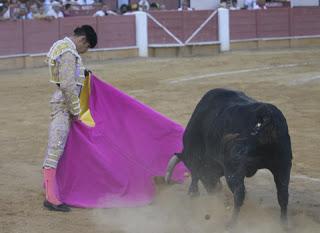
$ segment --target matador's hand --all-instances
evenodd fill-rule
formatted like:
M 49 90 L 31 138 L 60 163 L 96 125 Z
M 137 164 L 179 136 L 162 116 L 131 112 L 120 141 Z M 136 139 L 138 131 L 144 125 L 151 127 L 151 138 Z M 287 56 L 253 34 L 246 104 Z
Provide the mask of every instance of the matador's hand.
M 84 70 L 84 75 L 87 76 L 89 76 L 89 74 L 92 74 L 92 71 L 87 69 Z
M 71 119 L 72 121 L 76 121 L 80 119 L 80 115 L 71 115 Z

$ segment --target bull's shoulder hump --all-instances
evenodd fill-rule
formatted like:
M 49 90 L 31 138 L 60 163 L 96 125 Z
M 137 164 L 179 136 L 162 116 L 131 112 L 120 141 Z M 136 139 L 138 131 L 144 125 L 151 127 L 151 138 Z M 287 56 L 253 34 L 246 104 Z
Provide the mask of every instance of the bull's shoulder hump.
M 232 101 L 239 102 L 255 102 L 255 100 L 247 96 L 247 95 L 240 91 L 230 90 L 231 89 L 216 88 L 218 89 L 213 89 L 209 91 L 203 96 L 202 101 L 208 102 L 207 101 L 212 102 L 210 101 L 218 102 L 222 101 L 221 102 L 226 104 L 228 102 L 234 102 Z

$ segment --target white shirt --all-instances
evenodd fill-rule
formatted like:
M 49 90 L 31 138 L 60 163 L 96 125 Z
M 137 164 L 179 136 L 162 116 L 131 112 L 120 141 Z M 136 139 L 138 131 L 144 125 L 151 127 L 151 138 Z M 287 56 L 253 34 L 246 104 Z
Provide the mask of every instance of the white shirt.
M 189 8 L 183 10 L 191 11 L 194 10 L 192 8 L 188 7 Z M 183 11 L 182 7 L 181 7 L 177 9 L 179 10 L 177 11 Z
M 249 9 L 257 9 L 257 7 L 256 0 L 245 0 L 244 5 Z
M 52 9 L 51 9 L 47 12 L 47 16 L 51 16 L 55 18 L 63 18 L 64 16 L 62 12 L 60 10 L 58 13 L 56 12 Z
M 148 1 L 146 0 L 140 0 L 138 4 L 139 6 L 139 11 L 148 10 L 150 9 L 150 5 Z
M 114 15 L 118 15 L 116 13 L 110 10 L 109 9 L 106 13 L 102 10 L 100 10 L 96 12 L 93 16 L 96 17 L 94 16 L 99 16 Z
M 8 8 L 8 10 L 3 14 L 2 18 L 5 19 L 10 19 L 10 8 Z

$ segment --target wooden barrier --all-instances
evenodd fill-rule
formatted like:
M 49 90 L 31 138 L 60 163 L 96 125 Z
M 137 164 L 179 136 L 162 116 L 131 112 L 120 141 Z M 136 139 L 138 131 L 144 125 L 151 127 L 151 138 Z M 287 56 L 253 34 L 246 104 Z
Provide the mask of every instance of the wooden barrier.
M 86 24 L 92 26 L 97 32 L 97 20 L 95 17 L 89 16 L 83 16 L 81 17 L 71 17 L 63 18 L 59 19 L 59 38 L 64 38 L 65 36 L 69 36 L 73 35 L 73 30 L 77 27 Z M 98 41 L 98 46 L 99 44 L 99 39 Z
M 1 40 L 0 47 L 0 55 L 9 55 L 22 54 L 23 52 L 24 40 L 23 36 L 23 32 L 22 21 L 7 21 L 5 22 L 0 22 L 0 42 Z
M 283 37 L 287 37 L 290 36 L 290 22 L 289 24 L 290 18 L 290 8 L 274 8 L 272 9 L 255 11 L 257 16 L 256 17 L 257 23 L 256 21 L 257 31 L 257 38 Z
M 59 20 L 46 21 L 48 20 L 23 20 L 23 28 L 24 48 L 23 53 L 43 53 L 48 51 L 50 47 L 55 41 L 59 39 Z
M 177 44 L 180 40 L 181 45 L 189 39 L 191 40 L 187 42 L 194 43 L 211 42 L 218 41 L 218 33 L 217 16 L 212 17 L 208 22 L 204 22 L 213 14 L 213 11 L 157 11 L 153 12 L 150 12 L 151 17 L 149 17 L 148 24 L 148 36 L 149 44 Z M 199 27 L 201 30 L 193 36 L 195 37 L 190 38 L 193 34 Z M 202 28 L 200 27 L 204 24 Z M 164 29 L 165 27 L 167 31 Z
M 95 57 L 104 58 L 110 54 L 102 54 L 103 50 L 121 50 L 122 57 L 127 49 L 136 49 L 136 31 L 134 15 L 121 16 L 94 17 L 88 16 L 64 18 L 50 21 L 44 20 L 32 20 L 0 21 L 0 59 L 6 59 L 20 56 L 24 57 L 47 52 L 54 41 L 72 34 L 74 28 L 83 24 L 90 24 L 96 29 L 98 36 L 98 42 L 97 49 L 101 52 Z M 247 48 L 267 48 L 305 46 L 318 46 L 320 38 L 320 7 L 305 7 L 303 8 L 277 8 L 265 10 L 257 10 L 253 11 L 245 10 L 230 11 L 230 38 L 233 44 L 232 49 L 236 48 L 238 42 L 247 42 Z M 218 47 L 214 45 L 219 43 L 217 17 L 213 11 L 149 11 L 148 22 L 148 41 L 150 49 L 159 48 L 182 47 L 181 51 L 174 50 L 171 54 L 195 54 L 189 46 L 200 45 L 210 45 L 215 52 Z M 301 38 L 308 41 L 310 45 L 301 42 Z M 157 50 L 151 53 L 162 53 Z M 130 52 L 130 54 L 136 54 L 136 51 Z M 204 50 L 200 47 L 198 51 Z M 19 66 L 22 64 L 19 59 Z M 93 59 L 95 56 L 90 55 Z
M 310 8 L 312 7 L 302 7 L 300 8 L 276 8 L 265 10 L 247 11 L 249 10 L 230 11 L 230 34 L 231 40 L 239 40 L 258 39 L 262 38 L 266 39 L 271 38 L 283 38 L 305 36 L 311 36 L 320 35 L 320 8 L 318 7 Z
M 97 31 L 98 37 L 98 43 L 97 48 L 110 48 L 131 47 L 136 45 L 135 38 L 135 20 L 134 16 L 117 16 L 97 17 L 84 16 L 80 17 L 61 18 L 50 21 L 46 20 L 24 20 L 0 22 L 0 42 L 0 56 L 14 55 L 19 54 L 29 54 L 46 53 L 52 44 L 57 40 L 73 34 L 75 27 L 85 24 L 89 24 Z
M 293 8 L 292 11 L 291 21 L 292 33 L 295 36 L 319 35 L 320 35 L 320 7 L 309 7 L 307 8 Z
M 97 26 L 98 30 L 97 30 L 99 45 L 97 48 L 110 48 L 123 47 L 134 46 L 136 45 L 135 22 L 135 17 L 130 15 L 126 16 L 117 16 L 97 17 Z

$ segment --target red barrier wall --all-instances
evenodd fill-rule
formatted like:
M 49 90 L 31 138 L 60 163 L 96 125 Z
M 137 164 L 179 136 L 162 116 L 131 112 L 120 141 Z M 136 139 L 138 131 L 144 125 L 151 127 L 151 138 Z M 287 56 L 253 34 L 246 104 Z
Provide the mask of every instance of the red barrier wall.
M 7 22 L 0 22 L 0 42 L 1 40 L 0 47 L 0 55 L 10 55 L 19 54 L 23 53 L 23 34 L 22 21 L 9 21 Z
M 23 23 L 24 50 L 23 52 L 26 53 L 36 53 L 47 52 L 52 44 L 54 42 L 59 39 L 59 21 L 57 20 L 48 21 L 46 20 L 24 20 Z
M 320 35 L 320 8 L 318 7 L 313 8 L 309 7 L 311 8 L 293 8 L 292 11 L 292 33 L 295 36 L 316 35 Z
M 237 11 L 230 11 L 230 22 L 229 20 L 230 26 L 230 36 L 231 40 L 236 40 L 245 39 L 256 38 L 257 36 L 257 28 L 256 11 L 239 10 Z
M 117 16 L 97 17 L 98 39 L 100 40 L 98 48 L 110 48 L 119 47 L 136 46 L 135 20 L 135 16 Z
M 135 20 L 135 16 L 118 16 L 96 17 L 85 16 L 83 17 L 65 18 L 51 21 L 41 20 L 7 21 L 0 21 L 0 56 L 28 53 L 38 53 L 47 52 L 54 41 L 67 35 L 70 35 L 75 27 L 82 24 L 90 24 L 97 30 L 98 36 L 98 48 L 112 48 L 134 46 L 136 45 Z M 277 38 L 295 36 L 307 36 L 320 35 L 320 8 L 316 7 L 309 7 L 307 8 L 283 8 L 253 11 L 244 10 L 230 11 L 230 34 L 231 40 L 254 39 L 275 37 Z M 212 11 L 195 11 L 189 12 L 167 11 L 152 11 L 151 14 L 162 24 L 166 27 L 178 38 L 184 43 L 201 24 L 208 18 Z M 161 28 L 150 19 L 148 18 L 149 44 L 175 44 L 178 43 Z M 209 42 L 218 40 L 218 36 L 217 15 L 189 42 Z
M 179 39 L 183 41 L 183 12 L 171 11 L 162 11 L 156 12 L 156 11 L 151 13 L 151 15 Z M 179 43 L 175 40 L 169 35 L 160 27 L 154 22 L 149 18 L 148 19 L 148 40 L 149 44 L 154 44 Z
M 230 36 L 231 40 L 236 40 L 249 39 L 277 37 L 304 36 L 320 35 L 320 7 L 300 7 L 298 8 L 277 8 L 265 10 L 250 11 L 246 10 L 234 11 L 230 11 Z
M 213 12 L 211 11 L 170 11 L 159 11 L 157 12 L 151 12 L 151 15 L 165 27 L 173 34 L 183 43 L 191 36 L 193 32 L 197 30 L 200 26 Z M 166 44 L 179 43 L 175 40 L 151 19 L 149 17 L 148 22 L 148 36 L 149 44 Z M 199 42 L 218 41 L 218 34 L 217 15 L 215 15 L 207 24 L 190 42 Z
M 47 52 L 55 41 L 69 35 L 72 35 L 74 28 L 83 24 L 88 24 L 92 26 L 96 29 L 98 36 L 98 43 L 97 48 L 112 48 L 134 46 L 136 45 L 135 24 L 135 16 L 119 16 L 97 17 L 83 16 L 81 17 L 77 17 L 63 18 L 56 20 L 49 21 L 45 20 L 24 20 L 0 22 L 0 56 L 4 55 L 8 55 L 28 53 L 34 54 Z
M 260 10 L 256 11 L 257 17 L 256 16 L 257 22 L 257 36 L 258 38 L 279 37 L 286 37 L 290 36 L 290 8 L 272 8 L 274 9 L 264 10 Z
M 214 11 L 184 11 L 183 14 L 183 25 L 184 41 L 188 40 L 189 38 L 204 22 L 213 12 Z M 190 42 L 206 42 L 217 41 L 218 39 L 218 20 L 217 13 L 213 18 L 208 21 L 206 25 L 202 28 Z
M 65 36 L 69 36 L 73 35 L 73 31 L 75 28 L 84 24 L 86 24 L 92 26 L 97 32 L 97 20 L 95 17 L 87 16 L 84 16 L 80 17 L 71 17 L 63 18 L 59 19 L 59 38 L 64 38 Z M 99 45 L 99 40 L 98 43 Z

